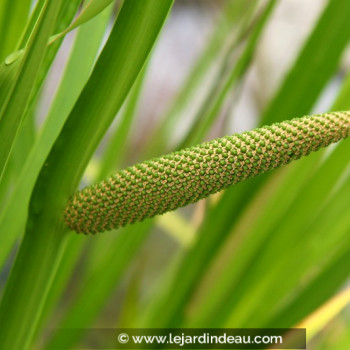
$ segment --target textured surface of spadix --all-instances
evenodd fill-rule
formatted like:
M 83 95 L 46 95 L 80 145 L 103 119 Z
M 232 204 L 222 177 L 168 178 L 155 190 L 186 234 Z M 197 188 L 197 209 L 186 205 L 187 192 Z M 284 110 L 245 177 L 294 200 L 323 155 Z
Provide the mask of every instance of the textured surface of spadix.
M 278 167 L 349 136 L 350 132 L 350 112 L 336 112 L 291 120 L 246 132 L 213 140 L 190 148 L 138 164 L 116 173 L 98 184 L 86 188 L 76 193 L 69 202 L 65 212 L 65 222 L 75 232 L 92 233 L 102 232 L 164 213 L 197 201 L 236 183 Z

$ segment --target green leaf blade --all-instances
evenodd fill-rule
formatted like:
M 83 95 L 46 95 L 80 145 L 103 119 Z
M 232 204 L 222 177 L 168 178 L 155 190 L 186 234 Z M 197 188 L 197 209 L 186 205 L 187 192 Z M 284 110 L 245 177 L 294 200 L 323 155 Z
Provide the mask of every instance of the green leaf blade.
M 21 62 L 15 83 L 10 94 L 9 94 L 5 103 L 2 107 L 0 114 L 0 182 L 16 136 L 23 118 L 24 113 L 30 97 L 32 89 L 32 83 L 36 78 L 38 74 L 40 66 L 45 54 L 48 37 L 52 30 L 60 9 L 61 5 L 63 1 L 57 1 L 53 3 L 46 3 L 32 37 L 32 39 L 29 43 L 28 48 L 25 52 Z

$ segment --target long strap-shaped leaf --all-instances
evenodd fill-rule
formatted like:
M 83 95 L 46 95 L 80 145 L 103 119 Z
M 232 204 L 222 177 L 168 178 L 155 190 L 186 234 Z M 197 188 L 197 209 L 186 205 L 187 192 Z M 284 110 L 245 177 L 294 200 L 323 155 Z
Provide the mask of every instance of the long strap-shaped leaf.
M 65 212 L 66 223 L 72 229 L 78 232 L 91 233 L 101 232 L 161 214 L 200 200 L 231 185 L 295 160 L 350 135 L 350 112 L 336 112 L 292 120 L 215 140 L 139 164 L 118 172 L 99 184 L 86 188 L 79 192 L 71 199 Z
M 57 40 L 57 39 L 61 38 L 69 32 L 75 29 L 81 25 L 87 22 L 96 16 L 111 4 L 112 4 L 114 0 L 90 0 L 85 3 L 83 10 L 77 17 L 66 29 L 59 33 L 51 37 L 49 41 L 50 44 Z
M 173 3 L 172 0 L 153 0 L 141 1 L 125 0 L 113 29 L 89 79 L 52 149 L 38 178 L 32 195 L 26 231 L 0 305 L 0 349 L 27 350 L 31 342 L 65 247 L 67 230 L 62 220 L 62 212 L 69 197 L 75 190 L 79 183 L 85 168 L 97 146 L 119 110 L 147 59 Z M 54 192 L 49 192 L 48 188 L 55 188 Z
M 0 3 L 0 61 L 3 61 L 6 56 L 16 49 L 16 44 L 24 28 L 30 10 L 31 0 L 1 0 Z
M 53 28 L 63 0 L 58 1 L 47 1 L 44 6 L 39 19 L 22 60 L 16 80 L 12 89 L 0 111 L 0 181 L 4 170 L 16 136 L 24 115 L 25 110 L 33 88 L 33 84 L 38 74 L 40 66 L 45 54 L 48 38 Z M 12 62 L 7 60 L 7 64 L 13 64 Z

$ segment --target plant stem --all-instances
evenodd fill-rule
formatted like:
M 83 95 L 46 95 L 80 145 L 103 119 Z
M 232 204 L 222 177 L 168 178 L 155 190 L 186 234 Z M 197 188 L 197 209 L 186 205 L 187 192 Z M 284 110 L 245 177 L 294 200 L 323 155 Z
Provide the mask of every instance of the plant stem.
M 76 189 L 91 157 L 120 108 L 146 61 L 173 4 L 173 0 L 162 0 L 134 1 L 125 1 L 117 20 L 91 75 L 53 147 L 38 177 L 31 200 L 26 232 L 0 306 L 0 349 L 27 350 L 31 342 L 65 245 L 66 231 L 63 220 L 63 211 L 69 197 Z
M 17 258 L 0 307 L 0 343 L 2 349 L 23 350 L 29 348 L 34 333 L 49 290 L 50 288 L 64 248 L 66 240 L 65 228 L 58 222 L 54 223 L 50 222 L 41 223 L 44 227 L 37 227 L 26 234 L 21 245 Z M 47 230 L 45 224 L 56 228 L 57 232 L 53 230 Z M 45 227 L 45 234 L 41 231 Z M 11 301 L 16 300 L 15 304 Z M 20 285 L 17 284 L 20 279 Z

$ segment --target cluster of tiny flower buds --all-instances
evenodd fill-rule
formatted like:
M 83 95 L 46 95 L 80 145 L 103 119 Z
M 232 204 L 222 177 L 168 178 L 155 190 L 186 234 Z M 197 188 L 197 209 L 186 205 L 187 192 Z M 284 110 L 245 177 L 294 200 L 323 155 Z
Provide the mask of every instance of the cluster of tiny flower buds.
M 77 192 L 70 200 L 65 210 L 65 222 L 70 229 L 86 234 L 101 232 L 130 224 L 188 205 L 239 182 L 276 168 L 347 137 L 350 135 L 350 112 L 335 112 L 296 119 L 221 138 L 138 164 L 118 172 L 101 182 Z

